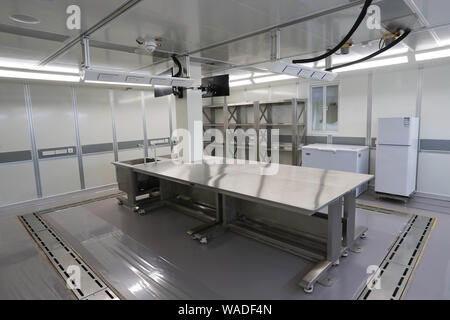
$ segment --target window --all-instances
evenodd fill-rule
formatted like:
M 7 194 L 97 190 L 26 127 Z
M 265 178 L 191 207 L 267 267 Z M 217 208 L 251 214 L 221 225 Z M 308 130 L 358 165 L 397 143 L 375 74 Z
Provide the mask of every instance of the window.
M 312 87 L 311 91 L 312 111 L 312 131 L 338 131 L 338 85 L 330 85 L 328 86 L 316 86 Z

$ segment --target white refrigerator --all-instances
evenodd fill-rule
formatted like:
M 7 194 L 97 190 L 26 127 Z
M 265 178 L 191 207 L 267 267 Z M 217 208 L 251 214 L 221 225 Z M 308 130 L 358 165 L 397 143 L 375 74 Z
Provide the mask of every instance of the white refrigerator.
M 335 170 L 351 172 L 367 174 L 369 169 L 369 148 L 365 146 L 328 144 L 313 144 L 302 147 L 302 166 L 332 170 Z M 363 192 L 367 190 L 367 183 L 357 188 L 356 192 L 356 196 L 358 196 Z
M 376 156 L 375 181 L 375 191 L 379 193 L 384 193 L 408 197 L 415 191 L 419 132 L 419 119 L 414 117 L 403 117 L 399 118 L 380 118 L 378 121 L 378 134 Z

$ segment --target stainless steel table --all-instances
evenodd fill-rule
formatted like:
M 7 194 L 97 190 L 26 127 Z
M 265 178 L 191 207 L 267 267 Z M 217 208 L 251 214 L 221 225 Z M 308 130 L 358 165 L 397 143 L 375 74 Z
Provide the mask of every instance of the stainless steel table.
M 339 259 L 352 246 L 354 242 L 367 228 L 357 230 L 355 224 L 356 207 L 355 202 L 356 188 L 372 179 L 372 175 L 359 174 L 302 167 L 279 165 L 276 175 L 261 175 L 261 164 L 217 164 L 204 162 L 199 164 L 176 164 L 170 160 L 164 160 L 156 163 L 139 164 L 132 167 L 135 172 L 155 177 L 160 180 L 160 193 L 161 201 L 169 201 L 176 196 L 178 185 L 187 188 L 196 188 L 214 193 L 216 205 L 216 215 L 214 221 L 200 226 L 189 233 L 206 244 L 208 239 L 226 230 L 231 230 L 306 258 L 317 262 L 316 266 L 304 277 L 300 284 L 307 292 L 311 292 L 314 285 L 332 265 L 339 265 Z M 328 214 L 318 213 L 323 209 L 328 207 Z

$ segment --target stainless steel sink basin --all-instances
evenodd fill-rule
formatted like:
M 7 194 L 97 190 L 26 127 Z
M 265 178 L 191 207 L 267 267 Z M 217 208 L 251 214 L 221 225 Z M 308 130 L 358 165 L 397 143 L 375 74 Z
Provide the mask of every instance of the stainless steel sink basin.
M 124 161 L 120 161 L 120 163 L 121 163 L 134 166 L 135 165 L 143 164 L 144 162 L 144 158 L 138 158 L 140 159 L 135 159 Z M 155 159 L 153 158 L 146 158 L 146 162 L 148 163 L 155 162 Z M 158 159 L 157 161 L 159 161 Z

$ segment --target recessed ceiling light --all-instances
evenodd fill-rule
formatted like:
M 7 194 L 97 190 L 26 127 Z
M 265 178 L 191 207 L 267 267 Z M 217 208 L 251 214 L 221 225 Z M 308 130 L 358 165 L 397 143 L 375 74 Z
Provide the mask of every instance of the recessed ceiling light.
M 13 14 L 9 16 L 10 19 L 14 21 L 26 24 L 36 24 L 40 23 L 40 20 L 32 16 L 21 14 Z

